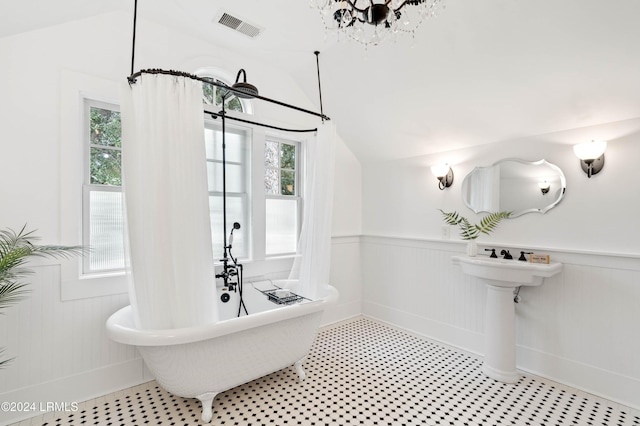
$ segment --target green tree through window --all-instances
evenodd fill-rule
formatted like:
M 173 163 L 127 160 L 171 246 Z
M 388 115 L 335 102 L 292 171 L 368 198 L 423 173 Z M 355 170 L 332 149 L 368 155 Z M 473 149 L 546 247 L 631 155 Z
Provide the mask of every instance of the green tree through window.
M 121 126 L 120 113 L 116 111 L 94 107 L 90 108 L 90 126 L 89 130 L 90 146 L 90 184 L 101 185 L 110 185 L 121 186 Z
M 294 145 L 285 144 L 281 144 L 281 195 L 295 195 L 295 154 L 296 150 Z
M 265 146 L 265 190 L 267 194 L 291 196 L 296 195 L 296 145 L 275 141 L 266 141 Z

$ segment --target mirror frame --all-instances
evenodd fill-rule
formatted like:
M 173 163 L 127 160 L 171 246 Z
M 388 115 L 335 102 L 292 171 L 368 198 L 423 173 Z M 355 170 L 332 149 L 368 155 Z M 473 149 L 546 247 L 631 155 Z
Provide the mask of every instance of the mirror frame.
M 511 213 L 510 218 L 518 217 L 528 213 L 538 213 L 543 214 L 556 206 L 564 198 L 566 191 L 566 178 L 560 167 L 547 161 L 545 158 L 537 161 L 528 161 L 517 158 L 505 158 L 495 162 L 490 166 L 477 166 L 464 177 L 461 188 L 462 200 L 465 206 L 477 214 L 483 212 L 494 213 L 487 210 L 481 210 L 473 208 L 464 197 L 464 194 L 468 192 L 467 188 L 469 184 L 469 176 L 477 169 L 487 169 L 508 161 L 517 162 L 526 165 L 532 166 L 547 165 L 551 168 L 556 170 L 560 176 L 561 186 L 561 194 L 556 201 L 542 209 L 536 208 L 527 209 Z

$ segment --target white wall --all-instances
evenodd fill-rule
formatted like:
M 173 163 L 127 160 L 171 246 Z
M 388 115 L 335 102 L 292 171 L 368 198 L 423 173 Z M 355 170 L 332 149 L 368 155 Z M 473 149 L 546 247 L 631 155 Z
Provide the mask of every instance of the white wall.
M 640 182 L 636 162 L 640 155 L 640 117 L 614 123 L 486 145 L 464 150 L 452 151 L 398 161 L 363 164 L 363 233 L 440 239 L 443 222 L 437 209 L 456 210 L 473 220 L 480 218 L 464 206 L 460 191 L 463 178 L 476 166 L 489 166 L 499 159 L 514 157 L 532 161 L 543 158 L 563 169 L 567 182 L 566 198 L 556 207 L 544 215 L 530 214 L 503 223 L 491 237 L 482 236 L 478 242 L 508 243 L 521 246 L 581 250 L 630 254 L 640 254 L 640 248 L 636 242 L 640 235 L 640 228 L 631 224 L 632 216 L 640 207 L 640 200 L 631 194 Z M 590 179 L 582 171 L 572 149 L 572 144 L 591 140 L 593 137 L 608 140 L 604 169 Z M 431 174 L 429 167 L 438 162 L 449 162 L 455 174 L 453 186 L 443 191 L 438 190 L 436 178 Z
M 517 321 L 518 367 L 636 407 L 640 407 L 640 315 L 636 306 L 640 300 L 640 227 L 634 223 L 640 206 L 637 190 L 640 185 L 637 162 L 640 157 L 640 118 L 604 125 L 487 145 L 467 150 L 442 152 L 431 156 L 363 165 L 363 235 L 361 257 L 363 265 L 363 313 L 418 331 L 433 338 L 482 354 L 483 350 L 485 288 L 476 280 L 465 276 L 450 264 L 450 255 L 464 252 L 464 244 L 452 227 L 450 239 L 442 239 L 443 222 L 437 209 L 457 210 L 474 222 L 480 218 L 464 206 L 460 196 L 463 177 L 476 166 L 487 166 L 502 158 L 515 157 L 533 161 L 543 158 L 561 167 L 567 179 L 566 199 L 546 214 L 530 214 L 502 222 L 496 232 L 479 238 L 480 252 L 486 247 L 507 248 L 515 255 L 521 250 L 549 253 L 553 259 L 565 263 L 563 272 L 540 287 L 522 289 L 523 302 L 516 305 Z M 582 171 L 571 145 L 600 137 L 609 141 L 604 169 L 590 179 Z M 428 166 L 449 161 L 455 174 L 454 186 L 441 192 Z
M 347 317 L 363 312 L 481 354 L 485 296 L 481 285 L 449 265 L 450 254 L 463 252 L 463 242 L 441 239 L 442 222 L 437 208 L 466 212 L 471 219 L 479 218 L 465 208 L 459 195 L 462 178 L 477 165 L 489 165 L 500 158 L 546 159 L 562 168 L 567 178 L 567 195 L 560 205 L 545 215 L 530 214 L 504 223 L 491 237 L 480 237 L 481 249 L 488 245 L 548 252 L 566 265 L 563 273 L 539 288 L 522 290 L 523 301 L 518 307 L 518 366 L 640 408 L 640 346 L 637 336 L 640 320 L 636 305 L 640 297 L 640 250 L 637 244 L 640 232 L 634 221 L 640 202 L 635 192 L 640 180 L 634 164 L 640 157 L 640 118 L 622 122 L 506 142 L 399 161 L 360 165 L 342 141 L 338 143 L 331 280 L 341 292 L 340 304 L 325 317 L 325 322 Z M 26 222 L 48 243 L 76 244 L 61 238 L 68 208 L 61 200 L 63 152 L 61 105 L 68 94 L 62 90 L 61 77 L 77 74 L 118 83 L 129 73 L 131 23 L 128 15 L 116 13 L 0 39 L 0 89 L 1 151 L 2 156 L 0 226 L 18 228 Z M 48 264 L 36 267 L 30 298 L 0 317 L 0 342 L 16 360 L 11 368 L 0 371 L 0 400 L 69 401 L 86 399 L 148 378 L 135 350 L 110 342 L 104 334 L 104 322 L 108 315 L 127 303 L 126 294 L 66 301 L 61 301 L 60 266 Z M 316 108 L 286 75 L 249 59 L 141 20 L 136 68 L 159 67 L 192 71 L 212 65 L 232 75 L 240 68 L 246 68 L 249 78 L 264 94 L 312 109 Z M 588 180 L 572 153 L 572 144 L 593 138 L 609 140 L 604 170 Z M 449 161 L 455 172 L 454 187 L 440 192 L 428 166 Z M 283 124 L 298 120 L 293 115 L 256 105 L 256 113 Z
M 362 286 L 360 250 L 361 218 L 362 213 L 361 196 L 361 169 L 360 164 L 344 143 L 339 143 L 336 148 L 335 155 L 334 197 L 333 204 L 334 213 L 332 227 L 332 256 L 330 282 L 340 291 L 340 297 L 336 307 L 326 312 L 323 320 L 324 324 L 341 320 L 361 313 Z
M 99 90 L 99 95 L 118 101 L 117 87 L 129 75 L 131 18 L 128 14 L 114 13 L 0 39 L 0 123 L 1 187 L 0 227 L 18 229 L 26 223 L 41 236 L 43 244 L 78 244 L 80 223 L 69 222 L 70 212 L 78 212 L 82 205 L 66 202 L 69 191 L 81 191 L 81 180 L 76 181 L 77 189 L 68 189 L 69 176 L 81 176 L 82 164 L 73 165 L 63 153 L 69 152 L 69 143 L 77 134 L 66 125 L 74 116 L 68 97 L 80 97 L 79 91 Z M 16 357 L 10 366 L 0 371 L 0 401 L 69 402 L 85 400 L 150 379 L 136 351 L 132 348 L 111 342 L 105 335 L 104 324 L 109 315 L 129 303 L 126 293 L 62 301 L 61 266 L 51 263 L 37 263 L 32 280 L 30 297 L 0 316 L 0 346 L 6 347 L 5 357 Z M 148 68 L 178 69 L 190 72 L 211 66 L 233 77 L 239 68 L 245 68 L 250 81 L 260 88 L 261 94 L 313 110 L 317 109 L 286 74 L 230 52 L 139 19 L 135 69 Z M 360 234 L 360 165 L 340 139 L 337 147 L 334 228 L 334 250 L 331 277 L 342 296 L 337 306 L 325 316 L 325 321 L 334 321 L 360 313 L 359 240 L 348 236 Z M 318 125 L 318 119 L 254 103 L 256 114 L 268 121 L 303 128 Z M 0 414 L 0 424 L 37 413 L 4 413 Z M 82 88 L 85 81 L 95 82 L 92 88 Z M 69 227 L 77 229 L 69 234 L 64 230 Z M 79 133 L 81 124 L 77 114 Z

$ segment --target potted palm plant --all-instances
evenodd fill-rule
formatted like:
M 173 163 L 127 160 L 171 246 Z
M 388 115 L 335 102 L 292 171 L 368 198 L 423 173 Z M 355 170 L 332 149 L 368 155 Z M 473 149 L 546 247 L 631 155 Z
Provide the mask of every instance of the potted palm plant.
M 34 244 L 39 238 L 34 235 L 34 231 L 26 231 L 26 224 L 18 233 L 11 229 L 0 230 L 0 315 L 4 310 L 22 300 L 28 293 L 28 283 L 23 280 L 34 271 L 24 266 L 29 258 L 36 257 L 67 258 L 84 253 L 83 246 L 38 245 Z M 11 359 L 0 360 L 0 368 L 4 367 Z M 5 350 L 1 347 L 0 354 Z
M 474 256 L 477 254 L 477 244 L 475 240 L 483 233 L 489 235 L 498 225 L 502 219 L 510 218 L 511 212 L 505 211 L 491 213 L 483 218 L 479 224 L 471 224 L 468 219 L 455 212 L 446 212 L 441 209 L 438 210 L 443 214 L 443 220 L 450 225 L 458 225 L 461 231 L 460 235 L 462 239 L 468 241 L 467 250 L 467 255 Z

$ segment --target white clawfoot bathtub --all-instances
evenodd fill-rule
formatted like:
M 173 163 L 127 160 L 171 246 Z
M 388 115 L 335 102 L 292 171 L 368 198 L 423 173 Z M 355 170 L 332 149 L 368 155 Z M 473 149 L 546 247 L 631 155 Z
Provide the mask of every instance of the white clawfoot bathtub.
M 270 301 L 250 283 L 246 283 L 243 293 L 245 303 L 250 315 L 235 318 L 238 310 L 238 293 L 227 293 L 233 298 L 227 303 L 219 302 L 220 322 L 187 328 L 160 330 L 142 330 L 135 327 L 131 307 L 127 306 L 114 313 L 107 321 L 107 334 L 112 340 L 137 347 L 149 369 L 159 384 L 169 392 L 177 396 L 200 399 L 202 406 L 202 421 L 210 422 L 213 414 L 212 403 L 215 396 L 219 393 L 281 369 L 293 365 L 301 380 L 305 377 L 302 364 L 315 338 L 324 308 L 338 298 L 338 291 L 330 285 L 326 298 L 313 301 L 305 301 L 290 305 L 278 305 Z

